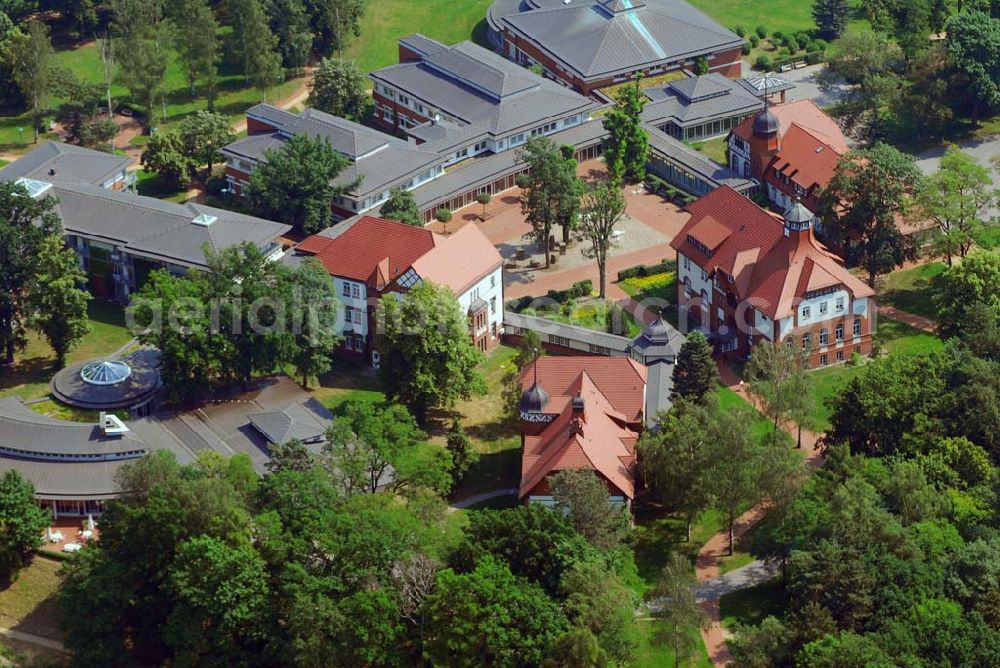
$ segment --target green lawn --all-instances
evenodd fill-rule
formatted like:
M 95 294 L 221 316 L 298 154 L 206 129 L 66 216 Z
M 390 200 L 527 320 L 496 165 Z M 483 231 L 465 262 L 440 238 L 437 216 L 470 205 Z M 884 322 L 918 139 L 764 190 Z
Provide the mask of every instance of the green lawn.
M 782 587 L 780 579 L 776 579 L 769 582 L 747 589 L 723 596 L 720 600 L 720 609 L 723 627 L 730 629 L 737 623 L 749 625 L 756 625 L 768 616 L 781 617 L 787 610 L 788 596 Z
M 568 302 L 556 310 L 546 308 L 542 309 L 524 309 L 523 314 L 537 316 L 557 322 L 573 325 L 600 332 L 607 332 L 607 318 L 612 302 L 608 300 L 601 300 L 597 298 L 588 298 Z M 638 335 L 642 329 L 632 314 L 627 312 L 623 312 L 624 336 L 632 338 Z
M 636 668 L 674 668 L 675 662 L 673 649 L 654 643 L 653 638 L 654 626 L 652 622 L 643 620 L 639 622 L 640 636 L 640 641 L 638 649 L 631 663 Z M 698 638 L 698 656 L 696 660 L 682 665 L 686 668 L 692 667 L 705 668 L 710 668 L 712 665 L 703 642 Z M 692 635 L 697 634 L 697 629 L 691 629 Z
M 58 611 L 55 599 L 62 577 L 58 574 L 61 564 L 57 561 L 41 557 L 35 557 L 28 566 L 20 571 L 16 580 L 12 582 L 0 578 L 0 627 L 17 629 L 29 633 L 53 639 L 62 639 L 57 622 Z
M 719 137 L 710 140 L 698 142 L 691 144 L 692 147 L 712 160 L 723 165 L 728 164 L 727 147 L 726 137 Z
M 792 0 L 772 0 L 768 2 L 756 2 L 748 0 L 691 0 L 691 4 L 705 12 L 726 27 L 731 29 L 741 26 L 749 33 L 761 24 L 770 33 L 777 31 L 807 31 L 815 29 L 815 23 L 811 15 L 812 3 Z
M 261 101 L 262 95 L 247 84 L 245 79 L 232 64 L 224 62 L 220 66 L 216 110 L 226 115 L 234 122 L 243 118 L 246 109 Z M 193 111 L 207 108 L 207 101 L 199 91 L 193 99 L 177 59 L 172 57 L 165 77 L 167 126 Z M 103 80 L 103 66 L 96 42 L 88 42 L 71 48 L 58 51 L 54 59 L 55 67 L 69 70 L 81 81 L 98 84 Z M 30 112 L 13 116 L 0 116 L 0 152 L 22 153 L 32 148 L 32 121 Z M 272 102 L 288 97 L 302 84 L 303 78 L 290 76 L 285 81 L 268 92 L 267 99 Z M 116 84 L 111 88 L 114 101 L 136 105 L 124 87 Z M 232 29 L 228 27 L 222 27 L 219 35 L 225 40 Z M 52 97 L 47 104 L 54 109 L 63 101 Z M 162 126 L 164 122 L 158 112 L 155 122 Z M 40 140 L 50 136 L 42 135 Z
M 15 365 L 0 370 L 0 397 L 17 395 L 26 400 L 45 397 L 49 390 L 48 384 L 53 373 L 54 356 L 47 342 L 35 332 L 31 331 L 26 349 L 15 356 Z M 82 342 L 67 355 L 68 364 L 113 353 L 129 341 L 132 337 L 125 327 L 123 311 L 119 305 L 91 299 L 89 310 L 90 330 Z
M 344 56 L 355 60 L 362 71 L 369 72 L 398 62 L 398 51 L 397 42 L 399 38 L 418 32 L 447 44 L 472 39 L 487 47 L 485 17 L 492 0 L 422 0 L 381 0 L 368 3 L 363 17 L 360 22 L 360 37 L 354 39 L 344 51 Z
M 932 300 L 936 279 L 945 271 L 946 265 L 942 262 L 931 262 L 931 263 L 893 272 L 886 276 L 880 288 L 879 300 L 900 310 L 934 319 L 938 316 Z
M 877 336 L 881 342 L 884 350 L 891 354 L 913 355 L 930 353 L 942 349 L 944 344 L 938 337 L 914 328 L 906 324 L 883 317 L 879 318 Z M 841 364 L 813 371 L 810 375 L 814 400 L 814 408 L 810 417 L 814 430 L 823 431 L 829 428 L 831 412 L 825 404 L 825 400 L 832 397 L 854 377 L 861 373 L 862 367 Z
M 339 356 L 334 359 L 332 368 L 328 373 L 319 378 L 319 385 L 311 385 L 311 392 L 322 404 L 335 413 L 343 403 L 350 401 L 362 401 L 379 402 L 386 399 L 369 367 L 361 362 Z
M 136 174 L 136 186 L 138 194 L 178 203 L 182 203 L 187 201 L 187 188 L 182 187 L 177 189 L 167 185 L 163 177 L 159 174 L 143 170 L 139 170 Z

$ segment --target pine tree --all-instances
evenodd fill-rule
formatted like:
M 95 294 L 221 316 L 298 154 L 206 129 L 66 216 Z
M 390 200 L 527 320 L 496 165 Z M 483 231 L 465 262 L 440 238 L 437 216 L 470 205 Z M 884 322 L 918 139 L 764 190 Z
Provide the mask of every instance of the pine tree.
M 678 355 L 674 375 L 674 384 L 672 392 L 672 400 L 680 397 L 701 402 L 715 390 L 719 379 L 717 369 L 712 356 L 712 349 L 702 332 L 696 330 L 689 334 Z
M 843 33 L 851 17 L 851 8 L 847 0 L 815 0 L 812 9 L 812 16 L 819 30 L 819 34 L 822 38 L 830 40 L 839 38 Z

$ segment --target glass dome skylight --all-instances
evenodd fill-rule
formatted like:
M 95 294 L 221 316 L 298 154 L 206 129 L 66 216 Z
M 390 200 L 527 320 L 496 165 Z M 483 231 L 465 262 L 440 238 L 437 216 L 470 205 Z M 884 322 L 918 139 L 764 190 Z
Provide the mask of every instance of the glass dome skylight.
M 128 378 L 131 374 L 131 369 L 128 364 L 120 361 L 102 361 L 88 363 L 81 369 L 80 374 L 83 381 L 88 384 L 101 386 L 114 385 L 122 382 Z

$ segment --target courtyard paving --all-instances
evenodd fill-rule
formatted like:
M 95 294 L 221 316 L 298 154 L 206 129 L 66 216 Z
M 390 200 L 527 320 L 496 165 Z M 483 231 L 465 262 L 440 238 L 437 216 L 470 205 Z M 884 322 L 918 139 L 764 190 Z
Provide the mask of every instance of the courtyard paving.
M 590 279 L 596 287 L 599 278 L 596 263 L 590 255 L 587 242 L 573 239 L 565 255 L 556 254 L 557 262 L 547 269 L 542 268 L 532 269 L 527 266 L 531 259 L 543 264 L 545 259 L 536 245 L 524 236 L 531 230 L 520 210 L 520 189 L 512 188 L 496 196 L 488 206 L 488 216 L 484 222 L 481 218 L 483 206 L 475 203 L 456 211 L 453 220 L 446 225 L 436 222 L 431 227 L 435 232 L 449 234 L 468 224 L 476 224 L 498 249 L 504 258 L 513 258 L 520 248 L 526 259 L 519 261 L 517 269 L 504 271 L 505 300 L 527 295 L 540 296 L 552 289 L 564 289 L 581 280 Z M 624 187 L 626 202 L 626 218 L 617 228 L 622 232 L 611 251 L 608 266 L 608 297 L 619 300 L 627 296 L 613 283 L 619 270 L 639 264 L 654 264 L 674 255 L 669 243 L 688 219 L 689 215 L 659 196 L 646 192 L 641 186 L 629 185 Z M 603 178 L 606 174 L 602 159 L 581 162 L 577 172 L 585 179 Z M 555 228 L 552 233 L 561 242 L 561 229 Z

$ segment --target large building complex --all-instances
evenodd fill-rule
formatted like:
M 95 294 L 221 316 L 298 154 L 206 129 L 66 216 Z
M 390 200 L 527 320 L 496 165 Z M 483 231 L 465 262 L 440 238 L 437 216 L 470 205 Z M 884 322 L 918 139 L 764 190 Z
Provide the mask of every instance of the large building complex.
M 180 275 L 190 269 L 207 269 L 206 248 L 216 251 L 244 243 L 252 243 L 268 256 L 277 257 L 282 253 L 281 236 L 289 230 L 289 226 L 243 214 L 193 203 L 180 204 L 135 194 L 117 188 L 120 179 L 106 177 L 107 154 L 91 150 L 94 160 L 82 162 L 78 169 L 44 167 L 46 180 L 23 177 L 22 159 L 31 162 L 33 153 L 0 170 L 0 181 L 12 181 L 23 186 L 32 197 L 54 197 L 67 244 L 75 250 L 88 277 L 89 287 L 95 296 L 126 302 L 130 295 L 142 286 L 151 271 L 163 268 Z M 71 154 L 89 150 L 74 147 Z
M 372 72 L 375 118 L 386 130 L 404 132 L 418 143 L 427 145 L 446 158 L 446 164 L 484 153 L 499 153 L 517 148 L 532 137 L 551 134 L 586 122 L 597 105 L 587 98 L 533 73 L 476 44 L 464 41 L 451 47 L 418 34 L 399 40 L 400 63 Z
M 345 306 L 343 339 L 343 350 L 362 358 L 377 368 L 381 359 L 376 344 L 378 300 L 385 294 L 402 293 L 425 280 L 450 288 L 469 319 L 469 329 L 474 345 L 485 352 L 498 344 L 503 324 L 503 297 L 502 258 L 495 248 L 475 225 L 466 225 L 450 236 L 439 235 L 429 230 L 365 215 L 357 220 L 310 237 L 297 247 L 295 256 L 289 258 L 290 262 L 300 261 L 304 255 L 318 258 L 334 280 L 337 292 Z
M 677 251 L 678 297 L 682 318 L 688 316 L 708 332 L 717 352 L 736 358 L 748 357 L 756 341 L 765 340 L 801 349 L 815 367 L 846 361 L 853 353 L 870 353 L 876 313 L 873 289 L 846 270 L 839 259 L 815 239 L 813 214 L 798 201 L 787 209 L 783 218 L 763 209 L 731 189 L 723 186 L 688 206 L 691 217 L 670 244 Z
M 636 75 L 651 76 L 667 72 L 692 68 L 699 59 L 704 58 L 710 70 L 728 77 L 739 77 L 741 72 L 741 50 L 744 40 L 682 0 L 495 0 L 487 16 L 490 40 L 508 59 L 523 65 L 540 64 L 547 76 L 585 93 L 631 79 Z

